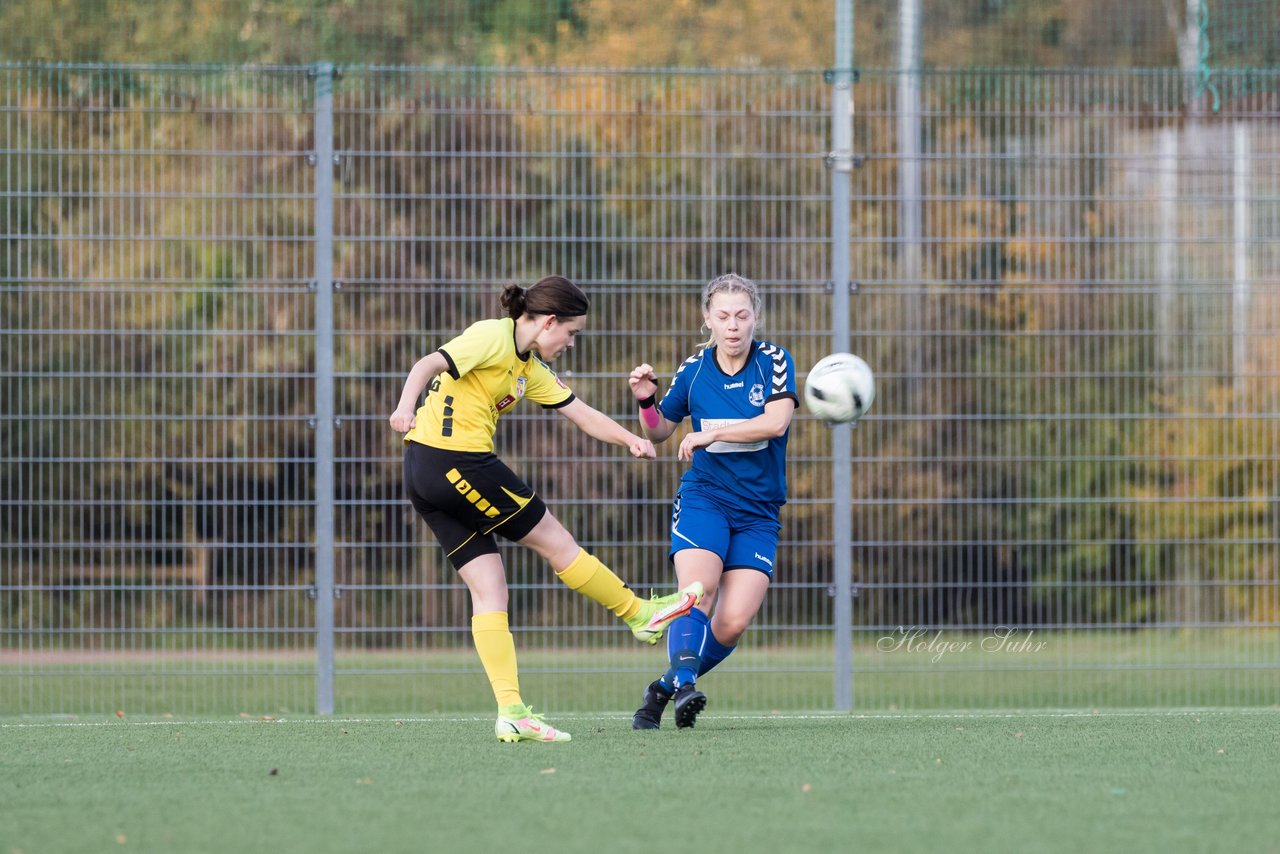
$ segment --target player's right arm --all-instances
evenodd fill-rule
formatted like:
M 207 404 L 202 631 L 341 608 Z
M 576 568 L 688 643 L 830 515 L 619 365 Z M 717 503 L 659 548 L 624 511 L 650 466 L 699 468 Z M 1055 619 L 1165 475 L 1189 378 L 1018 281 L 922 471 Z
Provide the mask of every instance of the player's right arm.
M 412 368 L 405 382 L 399 402 L 389 421 L 392 429 L 405 434 L 414 428 L 416 421 L 416 404 L 424 389 L 440 374 L 449 369 L 449 361 L 442 352 L 436 351 L 419 360 Z
M 667 420 L 656 403 L 657 385 L 657 377 L 652 365 L 643 364 L 633 369 L 628 380 L 632 392 L 640 407 L 639 417 L 643 434 L 653 442 L 661 442 L 668 438 L 678 427 L 678 423 Z

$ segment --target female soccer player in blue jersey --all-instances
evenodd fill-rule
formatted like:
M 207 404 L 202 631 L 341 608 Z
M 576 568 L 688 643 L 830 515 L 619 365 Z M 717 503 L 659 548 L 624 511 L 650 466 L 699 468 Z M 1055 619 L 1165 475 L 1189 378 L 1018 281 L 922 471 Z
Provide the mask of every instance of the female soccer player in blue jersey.
M 696 678 L 727 658 L 760 608 L 774 571 L 781 507 L 786 501 L 785 457 L 791 420 L 798 403 L 793 362 L 785 349 L 753 337 L 762 310 L 756 283 L 734 273 L 710 280 L 702 294 L 703 322 L 712 335 L 700 351 L 683 362 L 660 404 L 656 402 L 657 380 L 653 367 L 645 363 L 633 369 L 628 382 L 639 404 L 643 432 L 657 443 L 669 438 L 684 418 L 690 416 L 693 430 L 679 444 L 678 459 L 693 463 L 684 474 L 672 507 L 670 553 L 681 584 L 701 583 L 707 594 L 700 606 L 672 623 L 667 630 L 669 670 L 646 689 L 643 706 L 632 717 L 635 729 L 658 729 L 665 706 L 674 699 L 676 727 L 693 727 L 707 697 L 695 688 Z
M 608 567 L 582 548 L 533 491 L 495 455 L 493 439 L 498 419 L 526 397 L 561 414 L 594 439 L 626 447 L 634 457 L 653 459 L 656 455 L 651 441 L 634 434 L 579 399 L 545 364 L 569 349 L 584 326 L 590 303 L 579 288 L 564 277 L 548 276 L 527 290 L 511 284 L 501 294 L 505 318 L 479 321 L 412 367 L 389 426 L 406 435 L 405 478 L 408 495 L 470 590 L 473 606 L 472 635 L 500 709 L 494 731 L 500 741 L 570 741 L 570 734 L 559 731 L 525 705 L 519 691 L 514 643 L 508 620 L 508 594 L 505 572 L 494 534 L 528 546 L 549 562 L 564 584 L 613 611 L 642 640 L 654 644 L 671 621 L 689 612 L 703 594 L 696 584 L 671 596 L 641 601 Z M 425 388 L 429 391 L 421 408 L 415 405 Z

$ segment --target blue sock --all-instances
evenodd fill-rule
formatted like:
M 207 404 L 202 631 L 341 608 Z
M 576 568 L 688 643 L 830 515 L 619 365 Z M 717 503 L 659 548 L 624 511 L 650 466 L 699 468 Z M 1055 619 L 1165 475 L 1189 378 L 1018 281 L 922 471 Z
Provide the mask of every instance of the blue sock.
M 713 632 L 709 631 L 702 656 L 698 677 L 708 672 L 726 658 L 736 649 L 736 645 L 732 646 L 725 646 L 716 639 Z
M 660 680 L 664 686 L 673 690 L 678 686 L 695 683 L 701 665 L 703 649 L 711 635 L 709 628 L 709 618 L 701 610 L 694 608 L 689 614 L 674 621 L 667 629 L 667 643 L 670 666 L 667 672 Z

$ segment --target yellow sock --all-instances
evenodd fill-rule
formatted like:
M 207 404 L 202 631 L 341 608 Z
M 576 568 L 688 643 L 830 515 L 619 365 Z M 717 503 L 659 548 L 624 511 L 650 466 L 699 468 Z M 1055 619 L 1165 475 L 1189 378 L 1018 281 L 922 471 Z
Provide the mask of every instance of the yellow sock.
M 499 707 L 522 704 L 518 681 L 516 657 L 513 637 L 509 629 L 507 612 L 496 611 L 472 615 L 471 624 L 474 644 L 490 682 Z
M 640 600 L 608 567 L 583 549 L 569 566 L 557 572 L 557 576 L 569 587 L 607 608 L 622 619 L 633 617 L 640 609 Z

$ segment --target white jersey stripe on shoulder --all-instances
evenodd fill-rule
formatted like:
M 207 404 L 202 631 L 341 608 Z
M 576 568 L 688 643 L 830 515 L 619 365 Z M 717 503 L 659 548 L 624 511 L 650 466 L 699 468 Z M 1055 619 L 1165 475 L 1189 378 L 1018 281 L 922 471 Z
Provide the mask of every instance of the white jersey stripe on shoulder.
M 772 359 L 773 367 L 772 389 L 775 393 L 785 391 L 788 371 L 785 351 L 780 347 L 768 342 L 761 342 L 758 348 Z
M 786 370 L 786 356 L 785 351 L 778 347 L 774 347 L 769 351 L 765 351 L 771 358 L 773 362 L 775 370 Z
M 678 377 L 684 370 L 687 367 L 695 362 L 700 362 L 705 351 L 699 351 L 685 360 L 677 369 L 675 375 Z M 670 386 L 662 396 L 662 401 L 665 401 L 666 396 L 670 393 L 671 389 Z
M 677 375 L 683 371 L 686 367 L 701 358 L 701 352 L 686 359 L 678 368 L 676 372 Z

